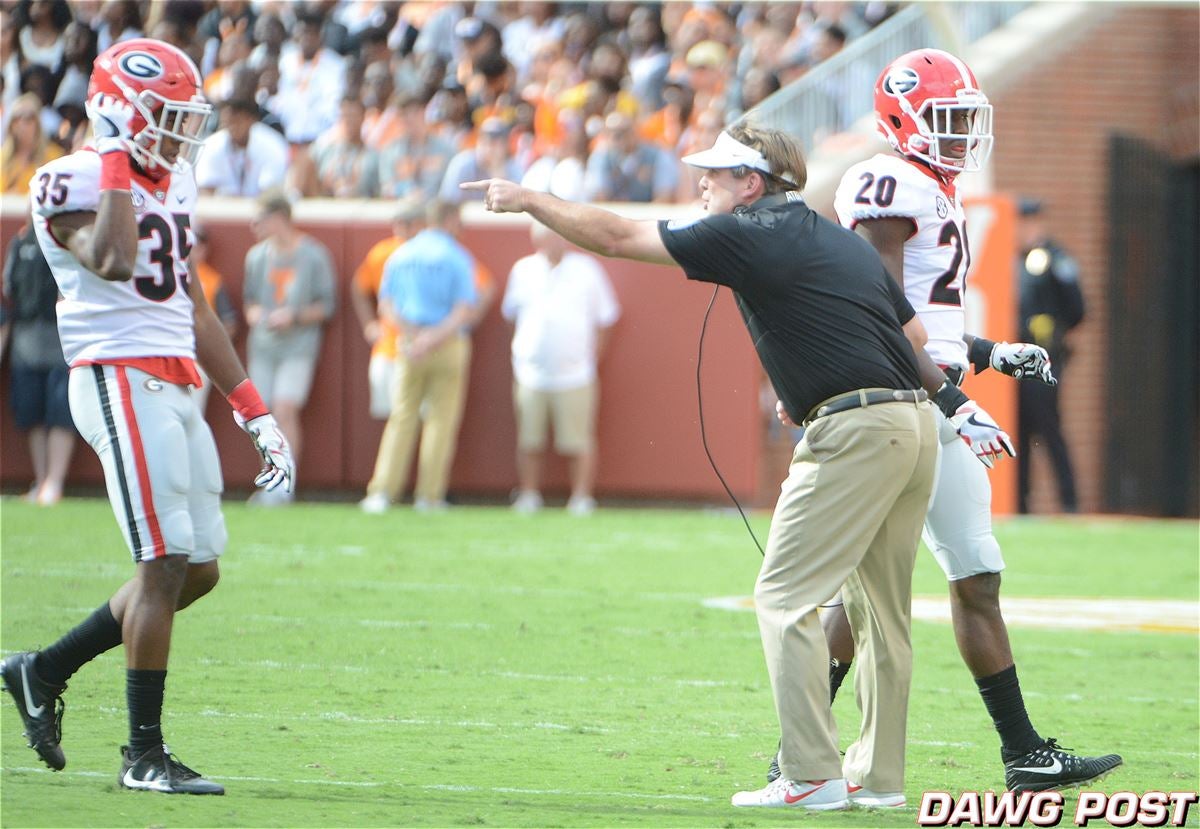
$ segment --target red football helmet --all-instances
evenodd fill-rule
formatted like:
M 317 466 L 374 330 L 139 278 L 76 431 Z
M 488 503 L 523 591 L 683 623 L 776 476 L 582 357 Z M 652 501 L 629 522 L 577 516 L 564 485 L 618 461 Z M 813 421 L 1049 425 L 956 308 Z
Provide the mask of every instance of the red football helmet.
M 993 142 L 992 127 L 992 108 L 969 67 L 955 56 L 937 49 L 920 49 L 902 55 L 883 70 L 875 85 L 875 108 L 878 130 L 900 154 L 921 159 L 942 173 L 952 175 L 981 169 L 990 154 Z
M 116 43 L 96 58 L 88 89 L 88 99 L 101 92 L 130 102 L 136 110 L 131 126 L 130 154 L 150 177 L 159 178 L 171 172 L 181 172 L 185 164 L 193 164 L 198 156 L 212 106 L 203 98 L 200 74 L 192 60 L 177 47 L 156 39 L 138 38 Z M 162 154 L 164 138 L 178 143 L 179 151 L 174 161 L 168 161 Z

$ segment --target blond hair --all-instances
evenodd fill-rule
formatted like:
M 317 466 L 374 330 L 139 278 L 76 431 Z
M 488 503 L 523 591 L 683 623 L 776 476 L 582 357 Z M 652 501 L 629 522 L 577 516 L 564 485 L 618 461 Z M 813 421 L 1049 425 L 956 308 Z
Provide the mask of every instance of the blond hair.
M 807 183 L 807 169 L 800 146 L 792 137 L 782 130 L 758 126 L 752 123 L 741 122 L 727 128 L 726 132 L 740 143 L 759 151 L 768 163 L 771 173 L 764 176 L 764 194 L 769 195 L 790 190 L 802 190 Z M 733 170 L 734 177 L 743 178 L 753 172 L 763 173 L 751 167 L 743 166 Z

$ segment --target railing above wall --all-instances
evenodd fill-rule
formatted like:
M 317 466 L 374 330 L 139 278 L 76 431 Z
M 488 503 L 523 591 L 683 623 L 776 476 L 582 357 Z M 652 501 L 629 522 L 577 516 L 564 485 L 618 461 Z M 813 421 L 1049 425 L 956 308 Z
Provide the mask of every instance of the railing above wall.
M 800 140 L 807 156 L 825 137 L 849 129 L 855 122 L 873 110 L 873 87 L 880 70 L 897 56 L 919 48 L 932 47 L 958 51 L 1005 24 L 1028 6 L 1030 2 L 988 2 L 984 3 L 914 3 L 847 45 L 842 51 L 816 66 L 800 78 L 769 97 L 744 116 L 762 125 L 785 130 Z

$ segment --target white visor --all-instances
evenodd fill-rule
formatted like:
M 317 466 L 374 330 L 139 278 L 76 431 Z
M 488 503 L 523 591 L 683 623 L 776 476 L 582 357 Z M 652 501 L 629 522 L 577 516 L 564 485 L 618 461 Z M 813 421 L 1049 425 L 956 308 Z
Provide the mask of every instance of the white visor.
M 793 183 L 795 179 L 789 174 L 777 175 L 772 171 L 768 162 L 761 152 L 738 141 L 726 132 L 722 131 L 718 136 L 712 148 L 684 156 L 681 161 L 690 166 L 703 169 L 726 169 L 745 166 Z

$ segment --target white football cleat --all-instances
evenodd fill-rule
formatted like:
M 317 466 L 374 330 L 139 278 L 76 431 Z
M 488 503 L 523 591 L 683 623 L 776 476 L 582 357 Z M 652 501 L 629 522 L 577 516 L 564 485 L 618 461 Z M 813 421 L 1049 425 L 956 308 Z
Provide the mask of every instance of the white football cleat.
M 840 810 L 848 808 L 850 803 L 846 780 L 842 778 L 819 781 L 798 782 L 781 777 L 762 789 L 755 791 L 740 791 L 731 798 L 732 805 L 738 807 L 803 808 L 814 810 Z
M 850 802 L 853 806 L 867 808 L 897 808 L 906 806 L 906 799 L 903 792 L 875 792 L 848 781 L 847 788 Z

